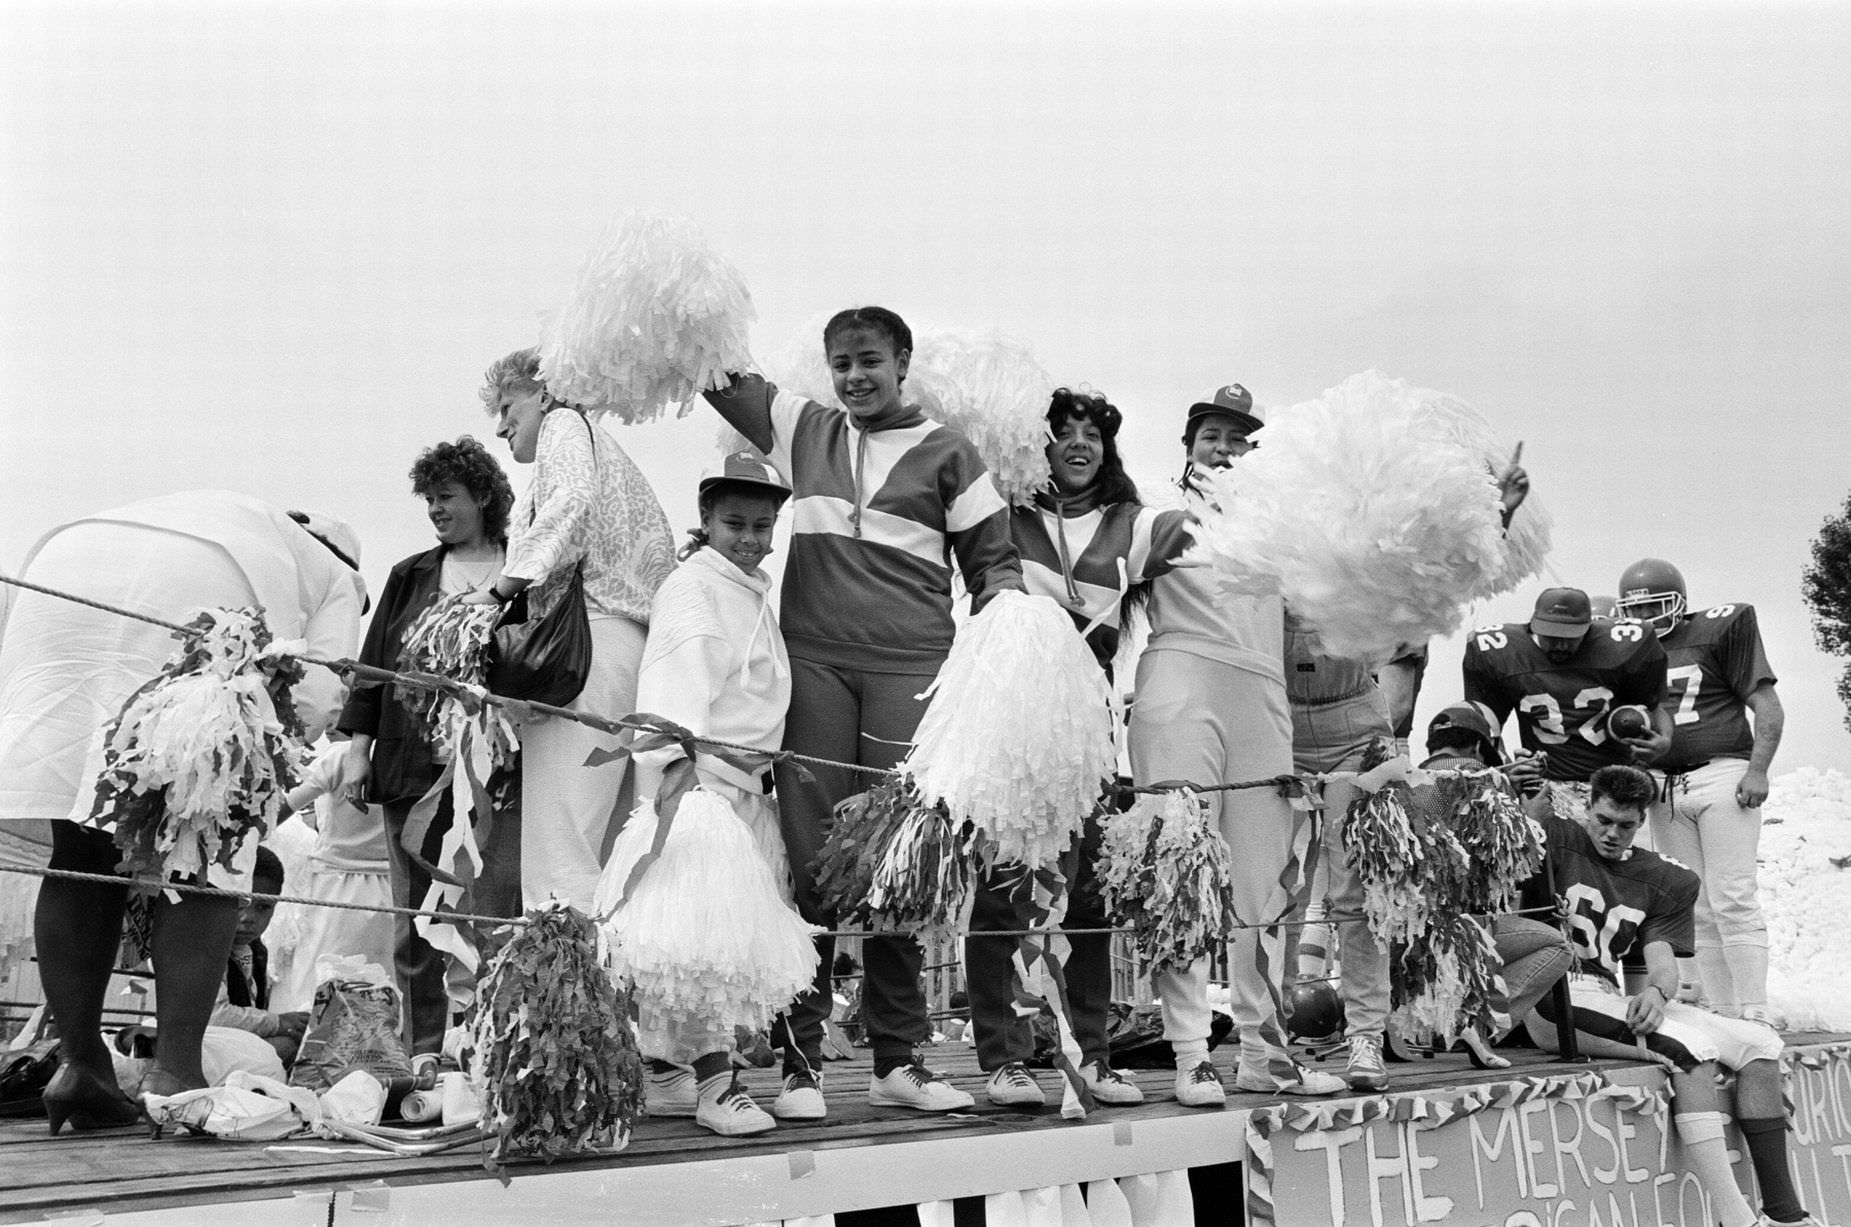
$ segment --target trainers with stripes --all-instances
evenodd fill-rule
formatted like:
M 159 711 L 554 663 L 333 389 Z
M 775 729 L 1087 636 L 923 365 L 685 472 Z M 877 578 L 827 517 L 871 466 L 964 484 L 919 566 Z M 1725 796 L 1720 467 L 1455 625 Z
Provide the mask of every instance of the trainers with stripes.
M 646 1115 L 653 1117 L 694 1117 L 697 1113 L 699 1094 L 696 1077 L 689 1068 L 678 1066 L 657 1067 L 653 1062 L 647 1076 L 644 1104 Z
M 756 1104 L 748 1092 L 738 1083 L 736 1074 L 729 1072 L 712 1077 L 700 1085 L 695 1121 L 699 1126 L 720 1136 L 735 1137 L 755 1135 L 775 1128 L 776 1121 Z
M 1046 1098 L 1042 1089 L 1023 1063 L 1011 1062 L 994 1071 L 986 1084 L 986 1097 L 994 1104 L 1001 1106 L 1045 1106 Z
M 782 1121 L 818 1121 L 826 1118 L 826 1102 L 821 1089 L 821 1074 L 797 1070 L 784 1078 L 781 1090 L 770 1110 L 772 1116 Z
M 1361 1091 L 1378 1092 L 1386 1088 L 1388 1081 L 1382 1054 L 1382 1042 L 1380 1036 L 1359 1034 L 1349 1037 L 1348 1044 L 1349 1051 L 1345 1078 L 1350 1088 Z
M 1126 1106 L 1144 1102 L 1142 1089 L 1102 1061 L 1084 1064 L 1081 1068 L 1082 1079 L 1098 1103 L 1109 1106 Z
M 1226 1092 L 1218 1074 L 1209 1060 L 1203 1060 L 1190 1068 L 1177 1070 L 1175 1086 L 1176 1099 L 1183 1107 L 1217 1108 L 1225 1106 Z

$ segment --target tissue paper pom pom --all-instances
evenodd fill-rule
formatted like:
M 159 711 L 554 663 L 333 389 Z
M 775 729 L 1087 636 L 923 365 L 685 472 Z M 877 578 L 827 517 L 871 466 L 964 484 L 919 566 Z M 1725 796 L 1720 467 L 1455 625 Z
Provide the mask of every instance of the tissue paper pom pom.
M 685 408 L 692 395 L 726 385 L 728 374 L 748 368 L 747 332 L 756 312 L 738 271 L 708 248 L 699 230 L 686 219 L 631 213 L 611 224 L 580 272 L 571 298 L 545 325 L 539 352 L 541 376 L 553 397 L 630 423 L 655 419 L 671 404 Z
M 1157 968 L 1183 968 L 1218 951 L 1240 919 L 1235 912 L 1231 884 L 1231 855 L 1223 836 L 1211 824 L 1202 798 L 1180 790 L 1140 797 L 1130 811 L 1103 819 L 1101 849 L 1095 870 L 1103 898 L 1114 917 L 1135 929 L 1138 952 Z
M 1498 455 L 1481 420 L 1459 401 L 1370 371 L 1350 378 L 1318 399 L 1278 413 L 1267 428 L 1265 446 L 1226 469 L 1205 473 L 1191 558 L 1214 565 L 1230 591 L 1256 595 L 1281 594 L 1298 618 L 1316 631 L 1323 650 L 1338 656 L 1385 659 L 1400 645 L 1455 631 L 1469 602 L 1506 590 L 1538 567 L 1547 545 L 1546 519 L 1527 505 L 1517 515 L 1524 527 L 1505 538 L 1496 479 L 1509 454 Z
M 484 687 L 493 634 L 503 612 L 500 606 L 465 602 L 459 597 L 442 597 L 418 615 L 404 634 L 398 665 L 401 671 L 430 673 L 476 688 Z M 520 743 L 517 728 L 501 707 L 467 702 L 453 694 L 421 688 L 398 687 L 399 696 L 423 716 L 439 762 L 452 762 L 467 739 L 488 746 L 490 766 L 497 769 L 512 766 Z
M 901 772 L 913 781 L 925 805 L 943 802 L 952 823 L 974 823 L 979 854 L 989 863 L 1023 862 L 1037 868 L 1062 855 L 1117 766 L 1105 678 L 1066 612 L 1046 597 L 1004 590 L 958 631 L 948 658 L 927 693 L 931 699 Z
M 886 843 L 872 873 L 867 898 L 868 908 L 893 927 L 916 931 L 927 943 L 960 926 L 971 898 L 973 826 L 953 823 L 942 805 L 926 807 L 914 805 L 903 817 Z
M 822 931 L 805 923 L 783 896 L 773 870 L 748 827 L 723 797 L 701 788 L 684 793 L 657 859 L 646 868 L 626 901 L 623 896 L 637 863 L 652 850 L 660 822 L 652 799 L 639 804 L 614 845 L 600 878 L 595 905 L 606 940 L 608 965 L 617 977 L 631 981 L 644 1018 L 646 1047 L 653 1053 L 671 1050 L 678 1030 L 761 1025 L 812 984 L 818 954 L 812 938 Z
M 1048 485 L 1051 476 L 1045 450 L 1049 439 L 1046 416 L 1055 382 L 1026 346 L 996 333 L 959 329 L 928 329 L 918 333 L 905 387 L 906 398 L 915 401 L 928 416 L 958 430 L 972 441 L 1002 496 L 1015 505 L 1029 505 L 1035 491 Z
M 214 863 L 231 867 L 246 838 L 276 825 L 282 800 L 306 754 L 301 725 L 287 699 L 287 687 L 302 676 L 303 665 L 289 658 L 265 656 L 272 639 L 260 613 L 253 609 L 213 609 L 200 612 L 187 625 L 193 633 L 160 674 L 129 697 L 119 715 L 103 729 L 104 759 L 90 820 L 99 827 L 111 828 L 128 873 L 193 877 Z
M 625 1146 L 642 1104 L 643 1068 L 630 1025 L 630 996 L 612 983 L 599 961 L 595 926 L 584 915 L 561 903 L 532 910 L 491 962 L 480 985 L 473 1034 L 472 1081 L 483 1095 L 482 1129 L 493 1144 L 484 1153 L 485 1166 L 496 1171 L 511 1154 L 535 1154 L 548 1162 L 562 1155 Z

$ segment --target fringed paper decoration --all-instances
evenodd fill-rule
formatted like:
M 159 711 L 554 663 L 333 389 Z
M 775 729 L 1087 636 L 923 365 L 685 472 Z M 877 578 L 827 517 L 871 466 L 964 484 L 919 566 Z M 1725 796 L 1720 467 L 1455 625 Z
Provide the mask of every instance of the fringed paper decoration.
M 828 364 L 823 331 L 833 313 L 821 313 L 812 317 L 776 349 L 762 356 L 759 369 L 765 378 L 781 390 L 827 406 L 842 407 L 835 393 L 833 377 Z M 902 385 L 901 398 L 908 400 L 916 398 L 910 376 Z
M 187 623 L 190 635 L 157 676 L 134 693 L 102 733 L 104 756 L 90 821 L 113 832 L 125 872 L 138 876 L 193 878 L 215 863 L 230 868 L 247 837 L 260 838 L 279 818 L 281 802 L 306 754 L 302 725 L 288 699 L 288 688 L 303 676 L 303 666 L 292 658 L 268 653 L 273 640 L 259 610 L 245 608 L 203 610 Z
M 957 632 L 951 652 L 926 694 L 931 698 L 901 772 L 913 781 L 924 804 L 943 803 L 952 823 L 972 822 L 976 829 L 979 854 L 985 864 L 1023 862 L 1034 869 L 1053 862 L 1069 845 L 1116 769 L 1106 680 L 1065 611 L 1046 597 L 1004 590 Z
M 1317 633 L 1323 650 L 1338 656 L 1387 659 L 1399 645 L 1455 631 L 1469 603 L 1508 589 L 1537 570 L 1548 547 L 1546 515 L 1526 501 L 1508 538 L 1502 528 L 1498 478 L 1510 457 L 1496 455 L 1481 419 L 1460 401 L 1370 371 L 1352 377 L 1318 399 L 1277 413 L 1267 427 L 1263 446 L 1226 469 L 1205 473 L 1191 559 L 1215 567 L 1229 591 L 1251 595 L 1281 594 L 1295 614 Z
M 969 823 L 954 825 L 942 805 L 925 806 L 908 780 L 890 777 L 863 793 L 854 795 L 837 804 L 830 832 L 811 867 L 823 909 L 844 924 L 861 924 L 877 931 L 910 932 L 957 927 L 969 906 L 974 871 L 973 830 Z
M 915 805 L 900 819 L 875 862 L 866 899 L 869 910 L 880 917 L 883 927 L 916 931 L 924 943 L 943 936 L 960 927 L 971 900 L 973 872 L 973 827 L 968 823 L 954 824 L 941 804 L 929 807 Z
M 786 899 L 752 832 L 724 798 L 703 788 L 684 793 L 663 838 L 653 799 L 640 803 L 614 844 L 600 879 L 595 905 L 612 975 L 633 985 L 651 1055 L 670 1050 L 662 1045 L 682 1030 L 760 1026 L 812 985 L 818 954 L 813 938 L 822 931 L 804 922 Z M 658 856 L 632 884 L 633 870 L 652 851 Z
M 518 762 L 519 731 L 506 709 L 480 701 L 494 629 L 503 611 L 497 606 L 464 601 L 443 597 L 420 613 L 405 633 L 398 663 L 400 670 L 440 675 L 470 689 L 461 693 L 400 686 L 399 694 L 424 716 L 435 759 L 444 769 L 409 812 L 400 840 L 406 847 L 420 849 L 447 796 L 451 803 L 451 822 L 443 835 L 426 896 L 412 902 L 424 911 L 480 911 L 473 888 L 484 868 L 483 850 L 498 819 L 496 793 L 511 784 L 510 773 Z M 480 933 L 440 917 L 418 916 L 413 922 L 420 935 L 433 947 L 473 974 L 479 966 Z M 467 1008 L 474 975 L 449 977 L 453 1006 Z
M 533 910 L 491 962 L 479 990 L 479 1005 L 473 1027 L 473 1080 L 484 1096 L 481 1126 L 490 1142 L 484 1153 L 484 1166 L 497 1171 L 512 1154 L 536 1155 L 549 1162 L 563 1155 L 625 1146 L 642 1104 L 643 1068 L 631 1029 L 629 995 L 612 983 L 600 963 L 595 926 L 586 916 L 560 903 Z
M 1127 813 L 1106 816 L 1102 823 L 1102 844 L 1095 871 L 1106 906 L 1120 922 L 1135 928 L 1138 952 L 1156 968 L 1183 968 L 1218 951 L 1241 919 L 1236 914 L 1231 883 L 1231 855 L 1226 841 L 1211 823 L 1202 797 L 1181 790 L 1141 796 Z
M 479 690 L 485 683 L 494 630 L 503 612 L 498 605 L 465 602 L 458 597 L 444 597 L 429 606 L 415 618 L 404 634 L 398 665 L 400 671 L 431 673 Z M 465 700 L 454 694 L 415 687 L 399 687 L 399 695 L 424 717 L 438 761 L 451 762 L 465 735 L 472 734 L 488 746 L 493 768 L 512 766 L 518 746 L 518 730 L 502 708 Z
M 818 898 L 826 914 L 836 916 L 838 921 L 887 928 L 900 927 L 872 914 L 868 902 L 876 869 L 897 831 L 921 805 L 909 783 L 891 776 L 863 793 L 852 795 L 836 805 L 830 831 L 811 866 Z
M 1342 818 L 1344 855 L 1364 882 L 1364 910 L 1374 933 L 1392 947 L 1394 998 L 1399 1022 L 1450 1037 L 1468 1025 L 1496 1031 L 1504 993 L 1496 978 L 1499 970 L 1494 942 L 1479 918 L 1509 909 L 1518 884 L 1535 872 L 1542 862 L 1543 835 L 1502 776 L 1494 772 L 1424 772 L 1404 768 L 1392 782 L 1359 796 Z M 1390 760 L 1390 747 L 1383 741 L 1364 758 L 1365 772 Z
M 919 331 L 902 395 L 918 404 L 928 416 L 958 430 L 971 439 L 1003 498 L 1017 505 L 1029 505 L 1035 492 L 1049 485 L 1050 470 L 1045 451 L 1049 438 L 1046 416 L 1055 382 L 1026 346 L 994 332 L 946 328 Z
M 546 323 L 539 348 L 540 374 L 552 396 L 625 423 L 648 422 L 703 391 L 725 386 L 728 375 L 750 366 L 746 334 L 757 314 L 738 270 L 711 250 L 697 227 L 687 219 L 630 213 L 612 223 L 582 267 L 570 299 Z

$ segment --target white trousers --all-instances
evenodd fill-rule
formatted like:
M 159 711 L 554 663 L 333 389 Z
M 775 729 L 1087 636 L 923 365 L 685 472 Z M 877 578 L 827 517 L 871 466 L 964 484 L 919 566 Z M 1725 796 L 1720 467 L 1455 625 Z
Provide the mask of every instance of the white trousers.
M 627 756 L 590 768 L 585 761 L 594 751 L 615 749 L 617 737 L 568 720 L 540 716 L 522 728 L 522 808 L 521 871 L 523 906 L 529 909 L 556 895 L 584 912 L 592 906 L 612 821 L 619 814 L 628 763 Z M 633 713 L 645 628 L 627 618 L 593 614 L 589 621 L 594 647 L 592 667 L 584 691 L 568 706 L 573 710 L 615 718 Z
M 1139 785 L 1171 780 L 1208 784 L 1293 774 L 1292 728 L 1284 684 L 1243 669 L 1174 650 L 1145 651 L 1139 663 L 1129 741 L 1133 774 Z M 1282 918 L 1292 903 L 1303 867 L 1294 851 L 1300 824 L 1289 802 L 1272 787 L 1205 794 L 1211 814 L 1232 851 L 1234 903 L 1242 920 Z M 1240 1036 L 1242 1065 L 1258 1072 L 1294 1077 L 1286 1043 L 1282 986 L 1286 971 L 1283 929 L 1238 928 L 1228 941 L 1231 1008 Z M 1154 975 L 1167 1037 L 1173 1044 L 1205 1042 L 1210 1034 L 1209 963 L 1204 959 L 1184 970 Z
M 1720 759 L 1672 780 L 1669 799 L 1654 803 L 1649 820 L 1658 850 L 1696 872 L 1702 884 L 1694 911 L 1698 966 L 1707 1002 L 1728 1014 L 1745 1006 L 1764 1005 L 1766 998 L 1768 931 L 1758 896 L 1757 858 L 1761 827 L 1760 808 L 1746 809 L 1736 803 L 1736 790 L 1749 765 L 1745 759 Z

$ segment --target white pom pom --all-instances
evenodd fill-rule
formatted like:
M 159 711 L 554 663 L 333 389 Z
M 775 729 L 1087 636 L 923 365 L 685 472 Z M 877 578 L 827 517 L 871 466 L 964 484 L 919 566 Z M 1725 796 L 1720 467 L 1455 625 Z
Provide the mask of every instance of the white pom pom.
M 1501 523 L 1496 470 L 1504 463 L 1481 420 L 1460 402 L 1370 371 L 1350 378 L 1317 400 L 1280 412 L 1267 428 L 1263 447 L 1226 469 L 1206 474 L 1191 559 L 1214 565 L 1230 590 L 1254 595 L 1281 594 L 1296 615 L 1318 633 L 1323 649 L 1335 655 L 1384 659 L 1400 645 L 1456 631 L 1468 603 L 1507 588 L 1536 569 L 1547 546 L 1546 518 L 1538 511 L 1524 521 L 1524 531 L 1507 541 Z
M 1046 486 L 1051 476 L 1045 450 L 1049 439 L 1046 416 L 1055 382 L 1026 346 L 997 333 L 958 329 L 934 329 L 919 331 L 904 390 L 908 399 L 916 401 L 927 415 L 963 433 L 972 441 L 1002 496 L 1014 504 L 1028 505 L 1035 491 Z
M 823 337 L 825 328 L 833 313 L 822 313 L 813 316 L 776 349 L 762 357 L 759 369 L 766 379 L 782 390 L 827 406 L 842 407 L 835 393 Z M 903 396 L 912 396 L 910 379 L 903 389 Z
M 628 900 L 618 907 L 635 865 L 652 847 L 659 825 L 653 801 L 641 802 L 614 844 L 600 881 L 593 910 L 600 916 L 613 975 L 634 980 L 636 999 L 657 1030 L 674 1030 L 678 1025 L 759 1025 L 811 985 L 818 955 L 812 937 L 822 931 L 805 923 L 785 900 L 772 868 L 747 825 L 723 798 L 702 788 L 684 794 L 659 857 L 647 868 Z
M 571 298 L 545 325 L 539 350 L 541 375 L 553 396 L 628 423 L 652 420 L 673 404 L 683 407 L 698 392 L 724 386 L 728 373 L 748 368 L 747 332 L 756 312 L 738 270 L 709 249 L 699 230 L 686 219 L 630 213 L 611 224 L 581 270 Z
M 943 801 L 954 825 L 969 819 L 993 860 L 1041 866 L 1059 857 L 1091 811 L 1116 764 L 1104 676 L 1066 613 L 1049 598 L 1004 590 L 958 631 L 951 652 L 929 692 L 931 700 L 901 771 L 911 776 L 926 806 Z

